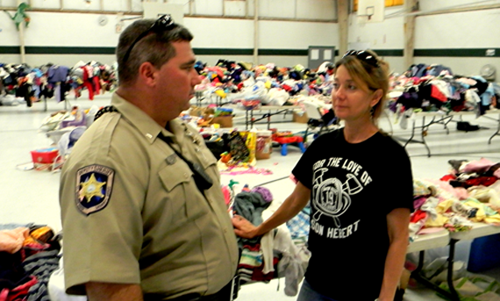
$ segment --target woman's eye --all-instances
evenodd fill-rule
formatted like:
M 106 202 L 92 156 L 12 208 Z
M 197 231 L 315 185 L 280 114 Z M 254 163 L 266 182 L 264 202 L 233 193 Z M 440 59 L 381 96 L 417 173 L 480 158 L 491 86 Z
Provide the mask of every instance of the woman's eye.
M 339 88 L 339 84 L 335 83 L 334 82 L 333 87 L 334 89 L 338 89 Z
M 353 85 L 349 85 L 348 88 L 350 90 L 356 90 L 357 88 L 357 87 Z

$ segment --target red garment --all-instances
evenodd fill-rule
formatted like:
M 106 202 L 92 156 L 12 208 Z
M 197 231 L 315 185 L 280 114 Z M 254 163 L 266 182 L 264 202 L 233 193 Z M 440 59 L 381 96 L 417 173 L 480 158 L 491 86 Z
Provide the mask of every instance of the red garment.
M 431 97 L 432 97 L 442 102 L 446 102 L 447 101 L 447 97 L 434 85 L 431 85 Z
M 292 89 L 292 87 L 288 85 L 284 84 L 283 86 L 282 84 L 282 88 L 287 92 L 291 91 Z
M 417 223 L 417 222 L 426 218 L 427 218 L 427 212 L 423 211 L 419 209 L 420 210 L 417 210 L 412 214 L 410 219 L 410 223 Z
M 274 277 L 275 272 L 269 272 L 268 274 L 264 274 L 263 271 L 264 265 L 261 266 L 253 269 L 253 273 L 251 277 L 252 280 L 257 281 L 267 282 L 271 281 Z M 278 258 L 274 257 L 273 258 L 273 266 L 277 267 L 276 266 L 278 263 Z
M 89 95 L 89 100 L 94 100 L 94 92 L 92 83 L 89 81 L 87 80 L 83 82 L 83 85 L 87 88 Z
M 38 282 L 37 278 L 34 276 L 30 276 L 30 280 L 25 283 L 20 285 L 16 287 L 10 291 L 7 289 L 3 289 L 0 293 L 0 301 L 23 301 L 27 300 L 28 292 L 29 294 L 29 289 Z
M 92 83 L 93 73 L 93 68 L 89 66 L 82 66 L 81 69 L 83 69 L 83 85 L 87 88 L 89 95 L 89 100 L 93 100 L 94 98 L 94 87 Z
M 95 95 L 99 95 L 100 93 L 101 88 L 100 81 L 99 77 L 97 76 L 95 76 L 92 78 L 95 91 Z
M 451 180 L 455 180 L 457 178 L 453 175 L 451 174 L 447 174 L 449 175 L 446 175 L 441 178 L 440 177 L 440 181 L 443 181 L 447 182 Z
M 465 181 L 465 182 L 468 187 L 473 186 L 477 186 L 481 185 L 485 186 L 489 186 L 495 183 L 495 182 L 499 179 L 493 176 L 490 177 L 486 176 L 482 176 L 475 178 L 471 178 Z

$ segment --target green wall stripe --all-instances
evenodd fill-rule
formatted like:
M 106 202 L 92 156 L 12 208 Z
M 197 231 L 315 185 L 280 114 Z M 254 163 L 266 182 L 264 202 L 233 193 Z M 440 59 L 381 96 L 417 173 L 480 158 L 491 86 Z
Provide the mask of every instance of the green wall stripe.
M 500 48 L 470 48 L 468 49 L 414 49 L 414 56 L 427 57 L 493 57 L 489 56 L 486 56 L 486 51 L 489 49 L 495 50 L 495 54 L 492 56 L 494 57 L 500 57 Z
M 115 47 L 56 47 L 30 46 L 25 47 L 27 54 L 106 54 L 104 55 L 111 54 L 115 54 Z
M 0 54 L 20 54 L 20 47 L 18 46 L 0 46 Z
M 110 54 L 115 55 L 115 47 L 65 47 L 43 46 L 25 46 L 25 54 L 41 54 L 45 55 L 50 54 L 62 55 L 71 54 Z M 20 54 L 20 46 L 0 46 L 0 54 Z
M 246 49 L 238 49 L 216 48 L 194 48 L 195 55 L 253 55 L 253 49 L 250 48 Z M 258 55 L 277 56 L 308 56 L 308 50 L 306 49 L 258 49 Z
M 374 52 L 379 56 L 385 56 L 402 57 L 404 54 L 404 50 L 402 49 L 373 49 Z
M 197 55 L 253 55 L 253 49 L 238 49 L 218 48 L 193 48 L 194 53 Z
M 308 56 L 308 49 L 259 49 L 258 52 L 259 55 L 276 56 Z
M 500 57 L 500 48 L 470 48 L 468 49 L 414 49 L 414 57 Z M 115 55 L 115 47 L 78 47 L 38 46 L 25 46 L 26 55 L 41 54 L 45 55 L 49 54 L 56 55 L 81 54 L 110 55 Z M 229 55 L 253 55 L 253 49 L 249 48 L 234 49 L 222 48 L 193 48 L 196 55 L 216 55 L 220 56 Z M 258 49 L 258 55 L 263 56 L 308 56 L 308 49 Z M 404 53 L 404 49 L 373 49 L 379 56 L 403 57 Z M 0 46 L 0 54 L 20 54 L 20 50 L 19 46 Z M 486 51 L 489 49 L 495 50 L 494 56 L 486 56 Z M 335 55 L 337 56 L 340 54 L 336 48 Z

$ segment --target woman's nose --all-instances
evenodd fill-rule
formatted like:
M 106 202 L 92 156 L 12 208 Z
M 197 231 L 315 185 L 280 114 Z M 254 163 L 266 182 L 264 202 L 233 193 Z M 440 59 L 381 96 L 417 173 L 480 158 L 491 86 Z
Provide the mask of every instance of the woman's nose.
M 339 84 L 338 88 L 336 88 L 334 92 L 335 92 L 335 97 L 337 98 L 341 98 L 345 97 L 345 92 L 344 88 L 340 85 Z

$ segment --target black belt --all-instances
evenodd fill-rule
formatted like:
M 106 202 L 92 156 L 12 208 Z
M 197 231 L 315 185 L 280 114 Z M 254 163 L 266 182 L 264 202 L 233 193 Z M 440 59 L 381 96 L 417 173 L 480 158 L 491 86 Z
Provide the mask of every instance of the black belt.
M 233 288 L 234 282 L 235 284 L 236 277 L 232 280 L 220 290 L 214 294 L 203 296 L 197 293 L 193 293 L 178 297 L 173 299 L 169 299 L 169 301 L 232 301 Z M 153 300 L 146 297 L 145 300 Z

